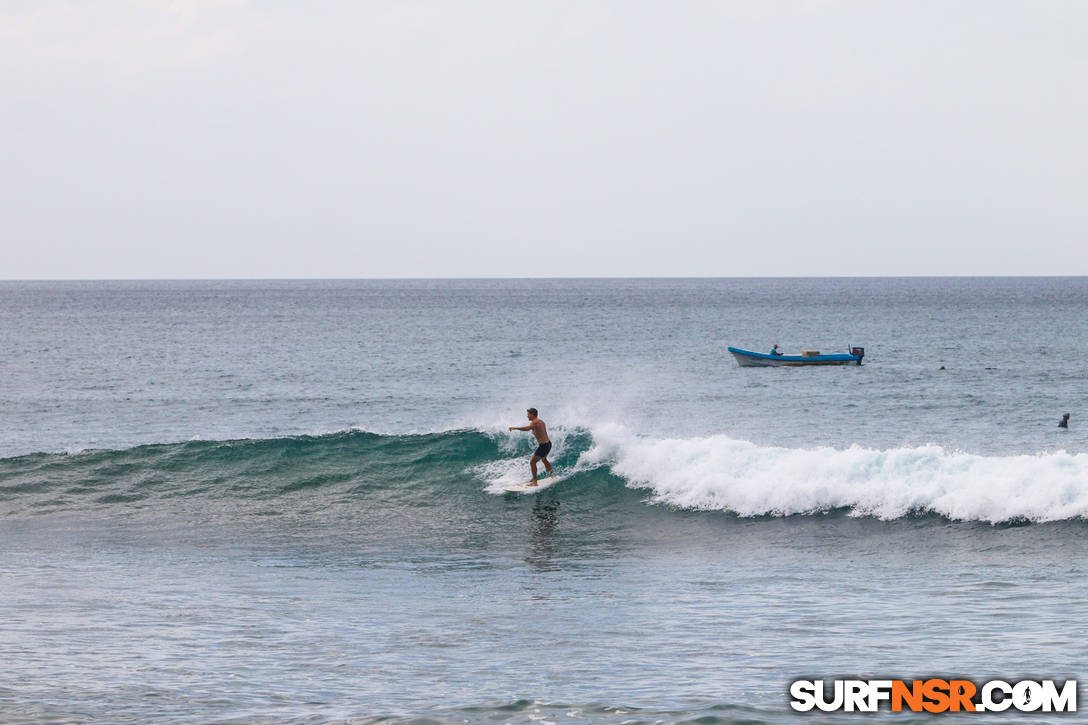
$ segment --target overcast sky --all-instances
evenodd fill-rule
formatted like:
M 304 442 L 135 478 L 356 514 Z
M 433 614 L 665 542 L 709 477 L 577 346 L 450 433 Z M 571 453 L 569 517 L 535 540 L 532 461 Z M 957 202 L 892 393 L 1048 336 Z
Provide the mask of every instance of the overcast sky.
M 5 0 L 0 4 L 0 279 L 101 278 L 1088 274 L 1088 3 L 1035 1 L 555 2 L 180 0 L 156 2 Z

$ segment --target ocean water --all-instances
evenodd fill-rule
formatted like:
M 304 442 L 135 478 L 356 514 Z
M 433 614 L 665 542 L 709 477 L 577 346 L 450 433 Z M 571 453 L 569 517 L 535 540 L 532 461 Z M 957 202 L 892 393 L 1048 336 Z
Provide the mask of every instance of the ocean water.
M 1088 601 L 1088 394 L 1085 278 L 299 281 L 0 283 L 0 612 L 0 723 L 642 722 L 759 723 L 851 721 L 862 715 L 800 716 L 789 709 L 788 685 L 795 679 L 850 677 L 1086 678 Z M 570 478 L 536 495 L 503 495 L 501 487 L 527 479 L 530 436 L 508 431 L 537 406 L 555 441 L 553 460 Z M 776 343 L 786 350 L 866 348 L 865 365 L 814 369 L 741 369 L 725 346 L 764 350 Z M 876 719 L 914 723 L 932 718 L 886 714 Z

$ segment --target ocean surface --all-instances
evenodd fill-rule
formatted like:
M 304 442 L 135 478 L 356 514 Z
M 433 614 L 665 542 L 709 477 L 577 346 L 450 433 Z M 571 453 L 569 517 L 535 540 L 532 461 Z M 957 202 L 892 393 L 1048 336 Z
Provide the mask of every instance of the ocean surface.
M 646 722 L 765 723 L 860 721 L 874 716 L 796 714 L 789 708 L 788 685 L 796 679 L 933 677 L 1088 679 L 1088 333 L 1087 278 L 868 278 L 856 279 L 0 282 L 0 723 Z M 800 369 L 738 368 L 726 345 L 765 351 L 776 343 L 786 350 L 867 348 L 864 366 Z M 514 431 L 538 407 L 554 441 L 553 460 L 568 479 L 535 495 L 504 494 L 501 487 L 527 480 L 531 436 Z M 931 722 L 933 717 L 885 714 L 878 721 Z

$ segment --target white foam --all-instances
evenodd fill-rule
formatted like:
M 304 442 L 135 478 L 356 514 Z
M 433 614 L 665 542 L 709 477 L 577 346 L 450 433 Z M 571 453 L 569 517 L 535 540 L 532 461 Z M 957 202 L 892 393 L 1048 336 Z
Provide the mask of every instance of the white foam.
M 728 510 L 743 516 L 800 514 L 847 507 L 852 514 L 894 519 L 916 510 L 930 511 L 954 519 L 996 522 L 1017 519 L 1052 521 L 1088 516 L 1088 454 L 1071 454 L 1063 451 L 1026 455 L 990 457 L 944 449 L 937 445 L 882 450 L 853 446 L 843 450 L 825 447 L 806 449 L 764 446 L 720 435 L 681 439 L 636 437 L 621 426 L 609 425 L 593 429 L 594 445 L 579 458 L 578 468 L 606 463 L 631 486 L 652 490 L 651 501 L 691 509 Z
M 521 484 L 529 480 L 530 474 L 526 458 L 510 458 L 490 462 L 475 467 L 470 471 L 472 475 L 487 482 L 485 491 L 492 494 L 502 494 L 505 487 Z M 541 466 L 540 473 L 544 473 Z

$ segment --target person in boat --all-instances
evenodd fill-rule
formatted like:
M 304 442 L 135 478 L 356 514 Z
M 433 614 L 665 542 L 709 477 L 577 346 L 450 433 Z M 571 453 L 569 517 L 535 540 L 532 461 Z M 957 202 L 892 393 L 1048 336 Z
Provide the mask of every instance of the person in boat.
M 1068 428 L 1068 424 L 1070 416 L 1070 413 L 1065 413 L 1062 418 L 1058 423 L 1058 427 L 1063 428 Z
M 530 460 L 532 479 L 528 486 L 538 486 L 537 475 L 537 464 L 542 460 L 549 476 L 554 475 L 553 468 L 547 457 L 550 452 L 552 445 L 548 436 L 545 423 L 539 418 L 537 409 L 530 407 L 527 411 L 527 417 L 530 422 L 527 426 L 518 427 L 510 426 L 507 430 L 528 431 L 532 432 L 538 443 L 538 446 Z
M 784 354 L 778 349 L 780 347 L 776 344 L 774 344 L 770 352 L 771 355 L 780 356 Z

